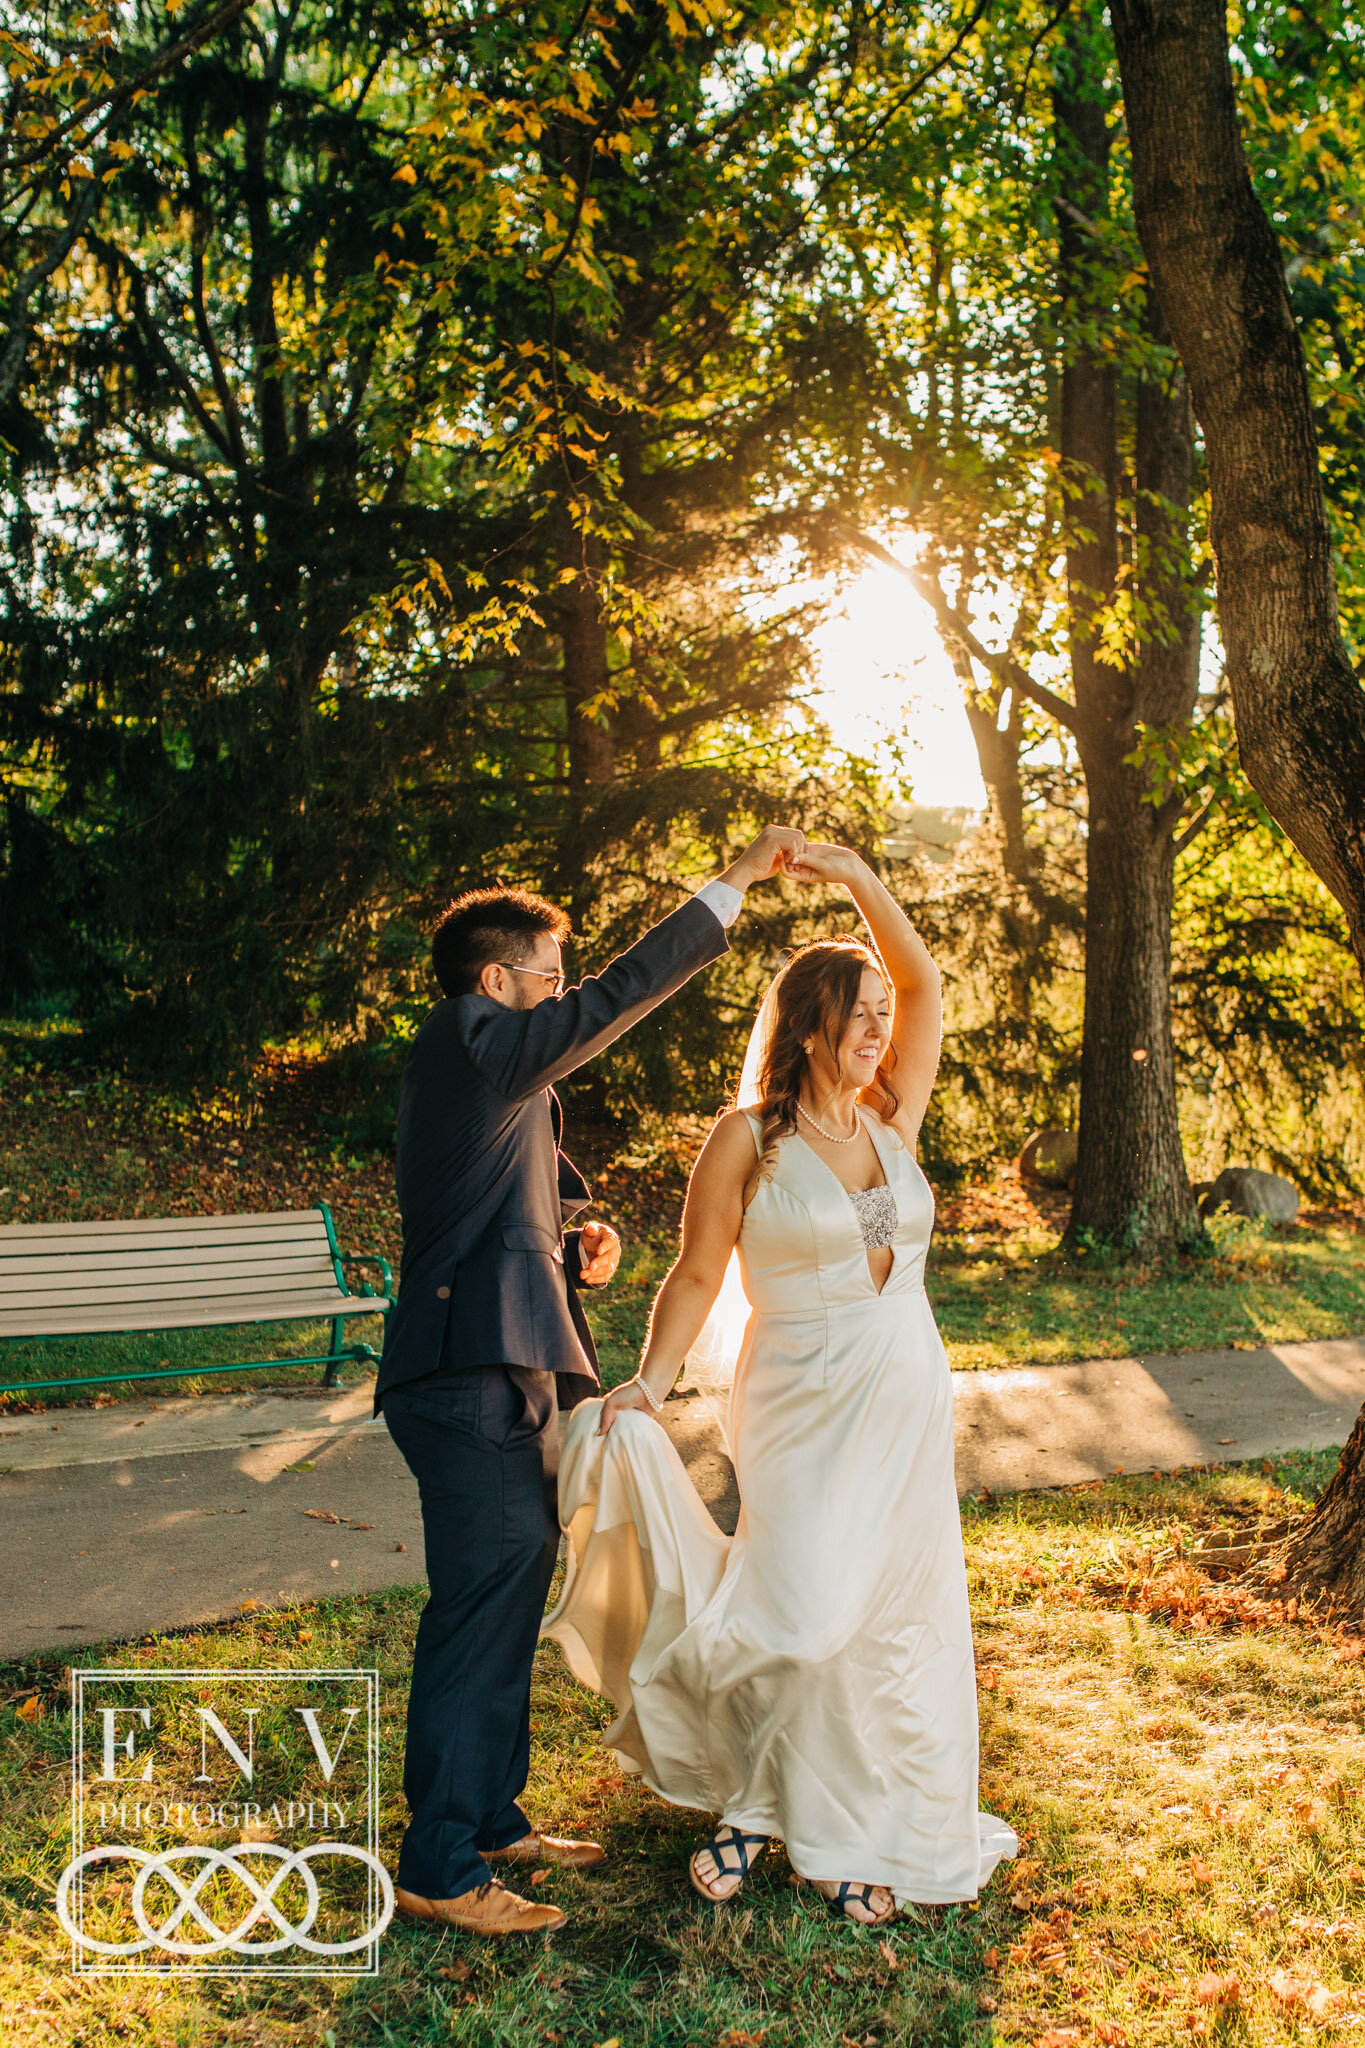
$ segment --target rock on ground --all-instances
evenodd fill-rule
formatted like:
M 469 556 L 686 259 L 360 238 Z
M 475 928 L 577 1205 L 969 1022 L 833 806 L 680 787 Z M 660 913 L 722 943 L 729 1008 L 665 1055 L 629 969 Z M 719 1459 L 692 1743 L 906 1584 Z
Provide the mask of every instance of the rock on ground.
M 1299 1208 L 1299 1194 L 1293 1183 L 1283 1177 L 1256 1169 L 1231 1167 L 1220 1173 L 1201 1203 L 1201 1213 L 1207 1218 L 1225 1206 L 1235 1214 L 1282 1223 L 1291 1223 L 1297 1220 Z
M 1035 1132 L 1026 1142 L 1019 1160 L 1019 1171 L 1023 1180 L 1054 1188 L 1069 1188 L 1074 1178 L 1078 1157 L 1078 1137 L 1076 1133 L 1059 1129 L 1049 1128 Z

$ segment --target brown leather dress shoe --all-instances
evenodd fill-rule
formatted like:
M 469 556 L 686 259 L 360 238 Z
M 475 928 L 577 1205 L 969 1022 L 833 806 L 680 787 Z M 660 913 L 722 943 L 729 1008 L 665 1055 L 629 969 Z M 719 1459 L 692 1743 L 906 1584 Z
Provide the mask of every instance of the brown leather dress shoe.
M 451 1899 L 427 1899 L 398 1887 L 394 1890 L 396 1910 L 407 1918 L 438 1923 L 468 1932 L 497 1938 L 547 1935 L 556 1933 L 567 1924 L 567 1917 L 557 1906 L 525 1899 L 493 1879 Z
M 508 1863 L 525 1865 L 550 1864 L 581 1870 L 589 1870 L 600 1866 L 607 1860 L 605 1850 L 595 1842 L 559 1838 L 534 1832 L 518 1841 L 498 1850 L 481 1852 L 487 1864 Z

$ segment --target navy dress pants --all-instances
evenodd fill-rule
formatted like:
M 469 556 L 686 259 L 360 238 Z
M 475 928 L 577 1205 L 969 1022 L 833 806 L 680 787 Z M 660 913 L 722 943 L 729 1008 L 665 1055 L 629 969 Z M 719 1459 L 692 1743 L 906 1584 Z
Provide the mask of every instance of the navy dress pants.
M 510 1365 L 441 1373 L 385 1392 L 382 1409 L 389 1431 L 419 1484 L 429 1596 L 418 1627 L 408 1710 L 404 1789 L 411 1817 L 402 1845 L 396 1881 L 402 1888 L 428 1898 L 454 1898 L 490 1878 L 480 1852 L 507 1846 L 532 1831 L 518 1802 L 529 1771 L 529 1703 L 532 1662 L 558 1550 L 557 1493 L 558 1430 L 555 1375 Z

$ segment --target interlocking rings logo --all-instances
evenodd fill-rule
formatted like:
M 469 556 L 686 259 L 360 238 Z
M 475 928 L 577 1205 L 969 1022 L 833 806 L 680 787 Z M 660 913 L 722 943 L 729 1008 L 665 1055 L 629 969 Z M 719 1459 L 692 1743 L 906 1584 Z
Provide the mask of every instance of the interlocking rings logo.
M 295 1947 L 313 1955 L 333 1957 L 357 1953 L 378 1940 L 395 1912 L 393 1884 L 382 1862 L 364 1847 L 326 1840 L 293 1852 L 267 1841 L 225 1850 L 186 1843 L 157 1853 L 113 1844 L 88 1849 L 68 1863 L 57 1888 L 56 1913 L 64 1929 L 79 1946 L 101 1955 L 124 1958 L 158 1949 L 170 1955 L 201 1960 L 227 1952 L 255 1959 Z M 377 1882 L 380 1899 L 379 1917 L 362 1933 L 336 1944 L 316 1940 L 309 1934 L 319 1911 L 320 1893 L 311 1863 L 321 1857 L 347 1858 L 365 1864 Z M 131 1911 L 142 1938 L 126 1942 L 107 1941 L 86 1933 L 71 1916 L 71 1891 L 78 1877 L 95 1864 L 119 1860 L 141 1865 L 132 1892 Z M 229 1873 L 247 1893 L 248 1905 L 235 1925 L 224 1929 L 206 1912 L 199 1895 L 209 1879 L 218 1871 Z M 307 1904 L 298 1927 L 285 1918 L 276 1903 L 276 1893 L 290 1875 L 301 1877 Z M 177 1899 L 160 1926 L 151 1925 L 146 1911 L 146 1892 L 153 1877 L 161 1877 Z M 249 1866 L 245 1857 L 278 1859 L 280 1867 L 265 1884 Z M 278 1931 L 271 1937 L 254 1941 L 247 1938 L 263 1919 Z M 176 1932 L 188 1923 L 201 1929 L 204 1939 L 182 1939 Z M 175 1866 L 201 1865 L 187 1884 Z

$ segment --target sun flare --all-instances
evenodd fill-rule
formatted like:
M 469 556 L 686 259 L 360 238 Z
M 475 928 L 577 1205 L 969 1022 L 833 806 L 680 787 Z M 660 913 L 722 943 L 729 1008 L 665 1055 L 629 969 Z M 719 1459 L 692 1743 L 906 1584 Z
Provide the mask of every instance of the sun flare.
M 987 800 L 958 684 L 927 607 L 901 577 L 882 564 L 871 564 L 844 587 L 839 601 L 813 637 L 821 681 L 815 704 L 838 746 L 869 756 L 903 773 L 912 784 L 915 803 L 933 806 L 982 808 Z

